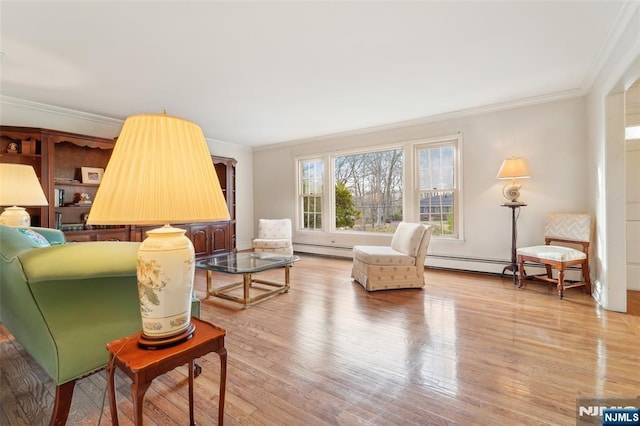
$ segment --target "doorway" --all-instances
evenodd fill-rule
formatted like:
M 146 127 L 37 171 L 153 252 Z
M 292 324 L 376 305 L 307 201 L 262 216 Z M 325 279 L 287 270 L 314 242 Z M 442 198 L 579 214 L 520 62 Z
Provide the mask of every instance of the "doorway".
M 640 78 L 625 92 L 625 125 L 626 129 L 625 148 L 625 180 L 626 226 L 626 258 L 627 292 L 627 313 L 640 316 L 640 184 L 640 141 L 640 95 Z

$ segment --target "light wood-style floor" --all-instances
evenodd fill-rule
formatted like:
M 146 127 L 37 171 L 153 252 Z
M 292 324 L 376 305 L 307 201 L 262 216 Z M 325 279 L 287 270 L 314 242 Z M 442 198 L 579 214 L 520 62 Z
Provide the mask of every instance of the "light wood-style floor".
M 225 421 L 227 425 L 534 425 L 574 425 L 577 397 L 634 397 L 640 393 L 640 317 L 600 310 L 581 288 L 567 290 L 564 300 L 559 300 L 554 287 L 534 282 L 521 289 L 514 287 L 510 279 L 484 275 L 426 270 L 427 286 L 421 290 L 397 290 L 369 293 L 350 280 L 350 260 L 306 256 L 291 270 L 292 291 L 244 310 L 220 298 L 203 301 L 202 318 L 226 329 L 229 359 Z M 5 330 L 0 335 L 0 425 L 46 425 L 52 409 L 54 385 Z M 187 367 L 182 367 L 155 380 L 145 398 L 145 425 L 188 424 Z M 204 372 L 195 381 L 196 422 L 200 425 L 216 425 L 219 360 L 214 353 L 199 360 Z M 77 382 L 69 425 L 98 425 L 105 382 L 104 371 Z M 120 424 L 132 425 L 132 406 L 129 389 L 130 381 L 119 372 L 116 378 Z M 204 272 L 198 271 L 196 289 L 203 296 Z M 265 272 L 270 279 L 282 278 L 283 270 Z M 111 424 L 107 403 L 101 424 Z M 215 274 L 219 282 L 229 282 L 231 275 Z

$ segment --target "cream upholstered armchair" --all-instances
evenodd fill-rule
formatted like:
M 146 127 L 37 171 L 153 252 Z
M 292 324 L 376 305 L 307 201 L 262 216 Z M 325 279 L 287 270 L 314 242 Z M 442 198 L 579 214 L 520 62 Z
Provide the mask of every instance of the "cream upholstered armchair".
M 259 219 L 258 230 L 258 234 L 257 238 L 253 240 L 253 248 L 254 252 L 263 252 L 287 255 L 293 255 L 292 238 L 292 224 L 289 218 L 283 219 Z
M 553 213 L 546 216 L 544 233 L 545 245 L 517 248 L 517 255 L 519 286 L 522 287 L 525 274 L 524 262 L 533 262 L 544 265 L 547 273 L 529 276 L 556 284 L 560 299 L 564 298 L 564 289 L 583 286 L 586 293 L 591 293 L 591 288 L 589 266 L 589 249 L 592 227 L 592 217 L 587 214 Z M 565 271 L 569 266 L 580 265 L 582 270 L 582 281 L 574 282 L 567 282 L 564 278 Z M 553 269 L 557 269 L 557 277 L 553 278 Z
M 390 246 L 369 246 L 357 245 L 353 247 L 353 258 L 352 277 L 368 291 L 408 288 L 421 288 L 425 286 L 424 275 L 424 263 L 432 231 L 432 227 L 417 223 L 400 222 L 392 239 Z

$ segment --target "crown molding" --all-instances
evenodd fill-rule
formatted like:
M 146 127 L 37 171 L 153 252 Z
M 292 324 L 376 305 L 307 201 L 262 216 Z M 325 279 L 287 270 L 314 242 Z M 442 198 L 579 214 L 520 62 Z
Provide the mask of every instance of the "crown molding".
M 244 145 L 236 144 L 215 139 L 209 138 L 205 136 L 206 143 L 212 146 L 219 146 L 221 145 L 226 146 L 233 149 L 237 151 L 243 151 L 252 152 L 252 147 Z
M 253 151 L 263 151 L 283 147 L 281 148 L 304 144 L 321 142 L 337 138 L 347 137 L 379 132 L 424 125 L 485 114 L 507 110 L 581 97 L 585 95 L 582 89 L 578 88 L 531 97 L 523 98 L 492 104 L 461 110 L 414 119 L 381 125 L 335 133 L 303 139 L 282 142 L 254 147 Z
M 45 112 L 51 114 L 62 116 L 109 125 L 123 126 L 124 120 L 104 116 L 90 113 L 83 112 L 67 108 L 46 104 L 8 96 L 0 95 L 0 105 L 9 105 L 35 111 Z
M 11 106 L 33 111 L 43 112 L 49 114 L 81 120 L 119 128 L 124 124 L 124 120 L 114 118 L 80 111 L 62 107 L 37 102 L 8 96 L 0 95 L 0 107 L 4 105 Z M 251 148 L 236 144 L 231 143 L 205 137 L 207 144 L 224 145 L 234 149 L 245 149 L 251 152 Z

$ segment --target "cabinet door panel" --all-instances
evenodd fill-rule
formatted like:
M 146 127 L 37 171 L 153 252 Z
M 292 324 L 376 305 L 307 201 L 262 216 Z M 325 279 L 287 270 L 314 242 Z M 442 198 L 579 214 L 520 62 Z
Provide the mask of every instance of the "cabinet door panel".
M 207 224 L 206 226 L 191 226 L 191 240 L 194 247 L 195 255 L 198 256 L 205 256 L 210 254 L 210 245 L 211 241 L 210 232 L 210 228 Z
M 211 226 L 212 232 L 212 254 L 224 253 L 230 251 L 229 228 L 228 222 L 223 224 L 216 224 Z

